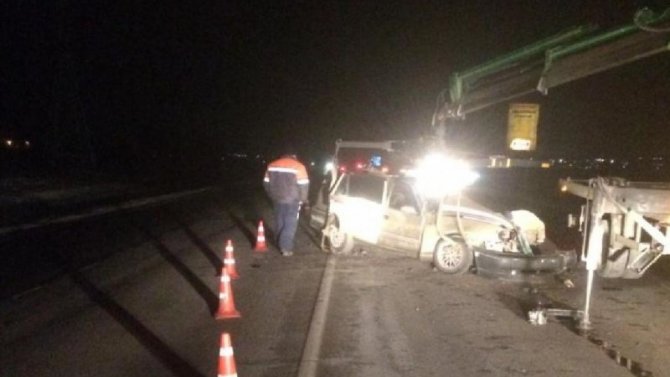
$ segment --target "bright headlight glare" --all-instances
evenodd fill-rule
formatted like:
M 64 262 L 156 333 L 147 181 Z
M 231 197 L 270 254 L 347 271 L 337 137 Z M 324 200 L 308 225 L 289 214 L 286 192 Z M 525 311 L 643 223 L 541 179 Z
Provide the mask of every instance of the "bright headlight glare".
M 332 161 L 329 161 L 325 163 L 324 168 L 324 173 L 327 173 L 331 171 L 334 167 L 334 165 Z
M 420 161 L 416 169 L 412 170 L 411 175 L 416 178 L 417 189 L 424 195 L 431 198 L 437 198 L 456 193 L 475 182 L 480 176 L 470 168 L 464 161 L 452 159 L 440 154 L 433 154 L 426 157 Z

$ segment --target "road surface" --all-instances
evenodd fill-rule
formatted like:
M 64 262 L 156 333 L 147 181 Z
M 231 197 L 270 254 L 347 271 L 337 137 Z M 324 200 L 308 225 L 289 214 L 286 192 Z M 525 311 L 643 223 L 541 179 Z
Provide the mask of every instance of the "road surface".
M 259 190 L 248 189 L 237 191 L 212 191 L 155 206 L 116 213 L 13 235 L 2 245 L 34 254 L 35 268 L 50 271 L 38 288 L 5 295 L 1 303 L 0 356 L 1 376 L 216 376 L 220 333 L 231 333 L 238 376 L 653 376 L 670 376 L 670 341 L 669 264 L 663 261 L 638 281 L 596 281 L 592 318 L 596 329 L 586 336 L 575 333 L 571 322 L 551 319 L 546 326 L 531 326 L 526 311 L 539 306 L 579 309 L 583 303 L 584 275 L 580 270 L 572 277 L 577 287 L 570 289 L 550 278 L 532 286 L 488 279 L 476 275 L 450 276 L 434 271 L 429 265 L 396 253 L 371 248 L 361 249 L 352 256 L 333 256 L 318 250 L 318 237 L 303 224 L 299 230 L 295 256 L 287 258 L 278 254 L 273 244 L 267 253 L 253 253 L 257 221 L 265 218 L 268 240 L 272 237 L 271 211 Z M 239 319 L 215 320 L 219 280 L 224 242 L 232 239 L 240 278 L 232 282 L 236 307 L 243 315 Z M 496 196 L 489 191 L 480 193 L 482 198 Z

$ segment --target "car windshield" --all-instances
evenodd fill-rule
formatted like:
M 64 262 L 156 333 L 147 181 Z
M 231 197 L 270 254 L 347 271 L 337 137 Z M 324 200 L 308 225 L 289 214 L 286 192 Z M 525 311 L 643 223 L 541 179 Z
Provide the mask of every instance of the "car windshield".
M 415 188 L 416 179 L 412 177 L 403 177 L 398 180 L 397 187 L 401 187 L 408 193 L 404 193 L 404 195 L 409 196 L 411 191 L 411 194 L 416 201 L 415 205 L 417 210 L 420 211 L 423 207 L 424 203 L 428 200 L 420 194 Z M 393 199 L 389 204 L 393 207 L 394 205 Z M 414 201 L 411 201 L 409 204 Z M 434 203 L 437 205 L 437 202 Z
M 349 177 L 348 184 L 348 195 L 354 197 L 358 197 L 372 201 L 377 203 L 381 203 L 383 199 L 384 189 L 384 181 L 382 178 L 371 175 L 363 174 L 354 174 Z

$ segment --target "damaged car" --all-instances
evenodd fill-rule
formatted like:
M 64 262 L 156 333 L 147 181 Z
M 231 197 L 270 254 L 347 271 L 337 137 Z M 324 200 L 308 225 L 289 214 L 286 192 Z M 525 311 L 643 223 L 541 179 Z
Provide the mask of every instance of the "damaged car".
M 478 177 L 464 165 L 441 160 L 432 163 L 449 174 L 424 174 L 406 171 L 391 174 L 385 169 L 366 169 L 350 170 L 342 169 L 330 179 L 325 179 L 310 213 L 310 225 L 322 233 L 322 247 L 335 253 L 350 254 L 357 245 L 373 245 L 406 253 L 425 261 L 431 261 L 436 269 L 451 274 L 460 274 L 470 271 L 500 277 L 513 277 L 524 274 L 561 274 L 578 263 L 574 251 L 562 251 L 546 239 L 544 223 L 532 212 L 524 210 L 513 211 L 504 214 L 495 212 L 470 199 L 462 190 Z

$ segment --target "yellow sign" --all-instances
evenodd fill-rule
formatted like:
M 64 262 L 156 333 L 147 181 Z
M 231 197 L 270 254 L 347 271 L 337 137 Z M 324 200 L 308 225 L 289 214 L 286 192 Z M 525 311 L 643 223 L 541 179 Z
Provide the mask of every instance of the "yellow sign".
M 510 104 L 508 119 L 507 144 L 509 149 L 519 151 L 532 151 L 536 149 L 537 135 L 537 127 L 539 119 L 539 104 L 525 104 L 517 103 L 515 104 Z

